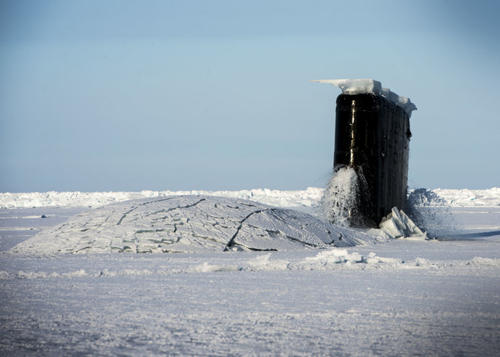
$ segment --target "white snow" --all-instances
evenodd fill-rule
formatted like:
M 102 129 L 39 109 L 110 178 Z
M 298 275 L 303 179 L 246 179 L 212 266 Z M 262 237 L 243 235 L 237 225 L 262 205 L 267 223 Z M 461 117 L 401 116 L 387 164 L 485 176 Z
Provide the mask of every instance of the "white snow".
M 323 193 L 323 188 L 317 188 L 309 187 L 304 190 L 289 191 L 279 190 L 272 190 L 267 188 L 235 191 L 207 191 L 203 190 L 181 191 L 155 191 L 147 190 L 135 192 L 58 192 L 51 191 L 47 192 L 17 193 L 0 193 L 0 208 L 23 208 L 46 207 L 99 207 L 113 203 L 136 199 L 188 195 L 198 195 L 213 196 L 243 199 L 247 199 L 269 205 L 290 208 L 300 208 L 307 211 L 314 207 L 319 201 Z
M 214 264 L 208 261 L 202 263 L 184 264 L 173 268 L 133 269 L 127 268 L 108 270 L 110 269 L 96 269 L 91 267 L 74 271 L 28 271 L 20 270 L 16 272 L 0 271 L 0 280 L 35 279 L 112 278 L 122 276 L 168 276 L 182 274 L 224 272 L 260 272 L 283 271 L 342 271 L 391 270 L 410 269 L 417 270 L 428 269 L 451 273 L 458 268 L 491 268 L 500 269 L 500 258 L 473 257 L 465 260 L 454 260 L 450 261 L 434 260 L 418 257 L 408 260 L 399 258 L 378 256 L 374 251 L 366 254 L 339 248 L 331 248 L 316 253 L 312 252 L 296 256 L 276 257 L 277 253 L 261 254 L 250 258 L 246 256 L 238 257 L 233 254 L 229 259 Z
M 200 195 L 226 197 L 251 200 L 272 206 L 297 209 L 313 214 L 318 209 L 324 190 L 323 188 L 309 187 L 304 190 L 284 190 L 256 189 L 233 191 L 207 191 L 203 190 L 181 191 L 153 191 L 149 190 L 134 192 L 48 192 L 12 193 L 0 193 L 0 209 L 47 207 L 100 207 L 108 204 L 135 199 L 163 197 L 185 195 Z M 454 207 L 493 207 L 500 206 L 500 186 L 488 189 L 479 190 L 463 189 L 435 189 L 431 191 L 446 201 L 445 204 Z M 442 202 L 431 202 L 430 205 L 443 205 Z
M 93 209 L 73 206 L 68 193 L 45 195 L 49 207 L 0 209 L 0 355 L 366 355 L 434 355 L 445 356 L 468 355 L 496 356 L 500 348 L 500 208 L 500 190 L 434 190 L 453 201 L 452 211 L 459 229 L 450 241 L 398 239 L 380 239 L 379 243 L 344 247 L 304 248 L 273 252 L 203 250 L 197 253 L 163 254 L 60 254 L 45 256 L 11 254 L 6 251 L 18 243 L 27 242 L 42 230 L 41 236 L 60 246 L 67 244 L 45 233 L 59 228 L 61 237 L 75 243 L 86 234 L 97 242 L 110 234 L 109 221 L 140 231 L 139 223 L 154 224 L 156 219 L 179 211 L 153 212 L 194 204 L 205 196 L 210 203 L 243 201 L 236 196 L 253 192 L 262 201 L 272 201 L 284 214 L 291 207 L 317 213 L 323 190 L 309 189 L 305 191 L 251 190 L 226 192 L 227 201 L 205 195 L 179 198 L 148 191 L 151 197 L 137 201 L 117 203 L 127 195 L 113 193 L 76 195 L 82 207 L 110 200 L 114 205 Z M 234 231 L 253 208 L 231 206 L 221 212 Z M 35 207 L 44 194 L 32 193 L 17 201 L 14 193 L 0 202 Z M 202 209 L 197 211 L 186 210 L 184 217 L 200 223 L 210 221 L 204 214 L 216 213 L 215 207 Z M 264 216 L 249 224 L 248 237 L 275 221 Z M 446 204 L 443 200 L 427 194 L 422 202 L 426 209 L 440 211 L 432 203 Z M 356 231 L 355 239 L 375 238 L 380 230 Z M 316 222 L 314 218 L 302 212 L 298 220 Z M 161 224 L 180 222 L 176 214 Z M 298 224 L 291 219 L 281 232 Z M 193 223 L 192 230 L 205 229 Z M 65 218 L 79 212 L 79 217 Z M 253 204 L 260 209 L 262 202 Z M 152 204 L 138 206 L 139 202 Z
M 418 108 L 411 102 L 409 98 L 398 95 L 387 88 L 383 88 L 381 82 L 371 79 L 326 79 L 324 80 L 313 80 L 313 82 L 324 83 L 331 84 L 340 88 L 343 94 L 348 94 L 353 95 L 357 94 L 370 93 L 382 96 L 391 102 L 399 106 L 410 116 L 412 111 Z
M 500 187 L 495 187 L 490 189 L 484 190 L 462 189 L 434 189 L 433 192 L 444 199 L 445 199 L 448 204 L 453 207 L 489 207 L 500 206 Z

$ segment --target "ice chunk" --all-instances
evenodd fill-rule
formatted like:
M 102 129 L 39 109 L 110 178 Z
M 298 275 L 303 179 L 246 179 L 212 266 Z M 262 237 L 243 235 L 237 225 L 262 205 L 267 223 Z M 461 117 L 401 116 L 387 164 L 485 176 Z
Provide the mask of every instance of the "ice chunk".
M 410 237 L 414 238 L 425 239 L 427 238 L 426 234 L 420 230 L 410 218 L 401 210 L 396 207 L 394 207 L 391 212 L 380 224 L 380 228 L 388 235 L 393 238 L 406 238 Z
M 312 80 L 315 82 L 331 84 L 340 88 L 344 94 L 356 94 L 367 93 L 382 94 L 382 87 L 381 82 L 371 79 L 329 79 L 325 80 Z
M 379 95 L 385 98 L 389 101 L 400 107 L 410 116 L 412 111 L 417 109 L 415 105 L 411 102 L 409 98 L 398 95 L 387 88 L 383 88 L 381 82 L 373 79 L 326 79 L 324 80 L 313 80 L 313 82 L 324 83 L 331 84 L 340 88 L 343 94 L 351 94 L 349 95 L 368 93 Z

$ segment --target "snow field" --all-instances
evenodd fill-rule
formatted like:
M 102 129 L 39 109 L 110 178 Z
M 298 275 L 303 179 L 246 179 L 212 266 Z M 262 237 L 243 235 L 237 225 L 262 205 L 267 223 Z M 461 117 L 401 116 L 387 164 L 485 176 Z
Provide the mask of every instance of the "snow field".
M 76 354 L 110 356 L 119 355 L 257 355 L 262 356 L 289 355 L 389 356 L 430 355 L 448 356 L 467 355 L 496 356 L 500 347 L 500 232 L 478 239 L 444 241 L 399 239 L 374 241 L 352 247 L 301 248 L 274 252 L 236 251 L 204 251 L 194 254 L 130 254 L 124 253 L 28 255 L 5 252 L 17 243 L 26 242 L 42 228 L 47 231 L 61 226 L 70 214 L 80 212 L 88 228 L 103 231 L 97 220 L 88 220 L 88 208 L 45 208 L 3 209 L 0 213 L 0 355 L 72 355 Z M 451 208 L 462 231 L 469 232 L 491 231 L 499 227 L 500 207 L 479 207 Z M 294 204 L 301 199 L 301 209 L 314 209 L 320 200 L 276 196 L 274 201 Z M 118 226 L 131 224 L 152 209 L 130 211 Z M 100 215 L 101 222 L 116 215 L 115 226 L 124 214 L 115 207 L 115 215 Z M 374 236 L 374 232 L 367 231 L 365 236 Z M 99 212 L 111 212 L 105 206 Z M 67 237 L 72 238 L 69 224 Z M 238 213 L 236 223 L 242 221 Z
M 165 255 L 130 255 L 60 256 L 51 259 L 6 257 L 2 264 L 23 267 L 25 272 L 73 273 L 63 277 L 12 277 L 0 281 L 2 333 L 0 337 L 0 350 L 7 354 L 40 355 L 68 354 L 117 355 L 314 355 L 473 355 L 494 356 L 498 350 L 500 313 L 494 297 L 498 295 L 498 267 L 466 265 L 457 266 L 450 260 L 444 259 L 442 268 L 427 268 L 423 265 L 405 269 L 394 269 L 392 261 L 384 263 L 391 269 L 358 269 L 352 267 L 382 264 L 377 262 L 357 263 L 360 258 L 348 250 L 333 248 L 337 253 L 260 253 L 250 252 L 186 255 L 181 254 L 165 259 Z M 404 241 L 407 250 L 420 250 L 425 259 L 430 260 L 421 243 Z M 290 270 L 283 268 L 285 263 L 305 264 L 305 269 Z M 230 270 L 234 266 L 248 267 L 249 270 Z M 160 273 L 174 268 L 180 270 L 176 273 Z M 339 260 L 350 260 L 352 264 L 334 262 Z M 453 245 L 447 243 L 448 253 Z M 319 270 L 308 270 L 313 265 Z

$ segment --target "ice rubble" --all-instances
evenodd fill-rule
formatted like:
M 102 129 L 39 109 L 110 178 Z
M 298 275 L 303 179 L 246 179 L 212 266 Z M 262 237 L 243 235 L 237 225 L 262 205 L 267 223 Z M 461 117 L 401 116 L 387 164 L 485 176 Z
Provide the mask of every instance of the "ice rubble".
M 61 253 L 109 253 L 113 252 L 162 253 L 178 252 L 187 253 L 233 250 L 269 251 L 351 246 L 355 244 L 362 234 L 351 229 L 334 226 L 305 213 L 281 208 L 277 208 L 246 200 L 192 195 L 129 201 L 110 205 L 82 213 L 57 226 L 45 230 L 11 249 L 12 253 L 36 255 L 49 255 Z
M 340 88 L 343 94 L 348 94 L 352 95 L 357 94 L 370 93 L 382 96 L 391 102 L 400 107 L 410 116 L 412 111 L 418 108 L 411 102 L 409 98 L 398 95 L 387 88 L 383 88 L 381 82 L 371 79 L 327 79 L 325 80 L 313 80 L 313 82 L 324 83 L 331 84 Z
M 447 204 L 453 207 L 489 207 L 500 206 L 500 187 L 494 187 L 492 188 L 483 190 L 463 189 L 434 189 L 433 192 L 446 200 Z
M 269 205 L 298 209 L 312 214 L 319 205 L 324 192 L 324 188 L 312 187 L 303 190 L 273 190 L 264 188 L 235 191 L 207 191 L 203 190 L 183 191 L 154 191 L 148 190 L 133 192 L 57 192 L 0 193 L 0 209 L 47 207 L 99 207 L 109 204 L 133 199 L 152 198 L 182 195 L 201 195 L 247 199 Z M 427 206 L 439 206 L 448 205 L 454 207 L 491 207 L 500 206 L 500 186 L 489 189 L 478 190 L 464 189 L 435 189 L 431 191 L 437 199 L 431 198 L 426 202 L 421 203 Z
M 298 208 L 304 211 L 311 211 L 317 204 L 323 193 L 323 188 L 308 187 L 306 190 L 275 190 L 264 188 L 240 190 L 238 191 L 210 191 L 202 190 L 180 191 L 168 191 L 170 190 L 158 191 L 146 190 L 135 192 L 57 192 L 53 191 L 45 192 L 11 193 L 0 193 L 0 208 L 5 208 L 9 209 L 16 208 L 55 207 L 99 207 L 113 203 L 136 199 L 163 197 L 185 195 L 201 195 L 253 200 L 268 205 L 290 208 Z
M 400 210 L 396 207 L 394 207 L 391 212 L 383 219 L 379 226 L 383 232 L 387 234 L 389 237 L 394 239 L 401 238 L 427 239 L 427 235 L 406 215 L 404 211 Z

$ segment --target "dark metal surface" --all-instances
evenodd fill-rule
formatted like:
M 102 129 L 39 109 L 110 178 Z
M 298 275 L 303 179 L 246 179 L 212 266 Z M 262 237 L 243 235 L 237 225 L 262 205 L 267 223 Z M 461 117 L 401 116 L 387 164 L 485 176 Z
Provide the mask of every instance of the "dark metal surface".
M 409 142 L 411 136 L 408 116 L 404 110 L 381 96 L 370 94 L 360 94 L 352 95 L 340 94 L 337 99 L 334 168 L 345 166 L 353 167 L 358 174 L 361 190 L 358 198 L 359 206 L 357 210 L 362 216 L 362 220 L 366 226 L 376 226 L 391 210 L 395 206 L 401 209 L 405 209 L 406 203 L 408 172 Z

